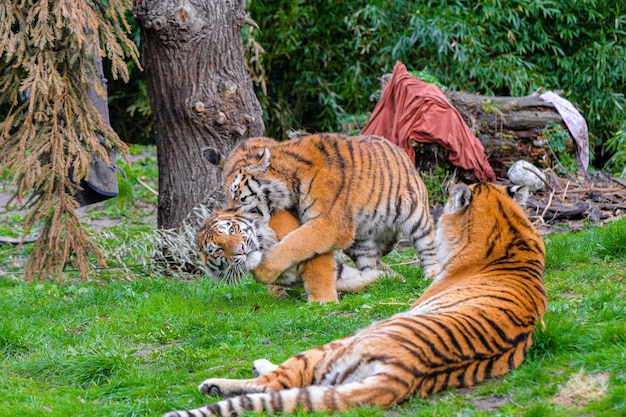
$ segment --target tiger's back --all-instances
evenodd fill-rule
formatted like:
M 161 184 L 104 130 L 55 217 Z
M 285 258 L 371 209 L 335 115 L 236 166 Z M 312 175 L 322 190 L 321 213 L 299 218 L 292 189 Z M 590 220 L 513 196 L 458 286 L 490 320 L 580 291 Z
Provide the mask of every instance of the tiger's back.
M 489 378 L 502 375 L 520 365 L 532 343 L 533 332 L 536 324 L 547 308 L 547 295 L 543 285 L 544 247 L 540 236 L 509 195 L 518 189 L 488 184 L 470 186 L 460 185 L 455 187 L 440 219 L 437 234 L 437 249 L 442 261 L 442 274 L 407 311 L 367 327 L 350 336 L 295 356 L 274 369 L 270 367 L 266 374 L 248 380 L 208 379 L 200 385 L 200 391 L 220 393 L 224 396 L 239 396 L 188 412 L 173 412 L 167 416 L 214 415 L 229 416 L 242 410 L 294 412 L 299 406 L 308 411 L 343 410 L 357 406 L 392 406 L 413 395 L 426 396 L 447 388 L 470 386 Z
M 302 216 L 301 221 L 305 221 L 315 213 L 310 205 L 318 199 L 328 204 L 327 208 L 330 212 L 335 208 L 353 211 L 356 223 L 385 222 L 383 212 L 398 214 L 420 210 L 428 206 L 427 193 L 423 182 L 403 150 L 383 138 L 372 136 L 347 137 L 334 134 L 318 134 L 282 142 L 266 138 L 255 138 L 243 143 L 224 161 L 223 172 L 224 183 L 231 186 L 229 194 L 236 205 L 247 207 L 241 196 L 242 189 L 254 187 L 250 182 L 258 182 L 257 186 L 276 186 L 276 179 L 287 188 L 282 190 L 262 188 L 253 190 L 259 194 L 269 195 L 272 199 L 264 200 L 273 214 L 294 204 Z M 265 147 L 271 151 L 270 169 L 262 175 L 259 166 L 259 154 Z M 247 183 L 240 187 L 232 186 L 238 176 Z M 295 200 L 289 201 L 281 196 L 286 192 Z M 255 200 L 263 200 L 263 195 L 257 195 Z

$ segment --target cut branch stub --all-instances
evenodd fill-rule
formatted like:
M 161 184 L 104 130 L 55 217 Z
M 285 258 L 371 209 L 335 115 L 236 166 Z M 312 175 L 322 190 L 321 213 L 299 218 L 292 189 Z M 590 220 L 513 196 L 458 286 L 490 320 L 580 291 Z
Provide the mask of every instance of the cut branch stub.
M 152 31 L 158 35 L 162 42 L 187 42 L 193 37 L 203 33 L 206 29 L 205 26 L 207 22 L 201 17 L 204 12 L 202 3 L 187 2 L 183 5 L 176 7 L 168 1 L 135 1 L 133 17 L 139 22 L 143 29 Z

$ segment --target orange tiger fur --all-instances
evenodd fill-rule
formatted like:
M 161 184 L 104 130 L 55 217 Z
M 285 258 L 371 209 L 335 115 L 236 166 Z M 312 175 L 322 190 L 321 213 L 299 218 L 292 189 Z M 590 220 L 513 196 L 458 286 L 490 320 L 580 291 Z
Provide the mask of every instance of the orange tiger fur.
M 224 183 L 233 204 L 248 210 L 257 210 L 267 216 L 284 209 L 294 210 L 302 224 L 268 251 L 256 272 L 260 282 L 272 283 L 283 270 L 315 255 L 342 249 L 355 261 L 357 269 L 379 271 L 386 268 L 379 259 L 394 248 L 402 232 L 409 238 L 420 257 L 426 277 L 435 277 L 440 269 L 435 254 L 433 222 L 429 211 L 427 190 L 413 164 L 403 150 L 383 138 L 372 136 L 348 137 L 336 134 L 322 134 L 299 138 L 280 143 L 268 138 L 252 138 L 234 149 L 225 161 L 216 151 L 212 150 L 210 161 L 222 166 Z
M 547 308 L 547 295 L 543 284 L 544 250 L 542 239 L 510 195 L 521 194 L 518 187 L 509 188 L 489 183 L 470 186 L 458 185 L 453 189 L 439 221 L 436 235 L 437 252 L 442 264 L 442 274 L 407 311 L 371 325 L 347 337 L 297 355 L 277 367 L 264 360 L 256 362 L 258 377 L 243 380 L 207 379 L 198 388 L 205 393 L 217 393 L 230 398 L 195 410 L 170 412 L 165 416 L 228 416 L 241 413 L 245 410 L 294 412 L 298 408 L 317 411 L 343 410 L 358 406 L 392 406 L 414 395 L 426 396 L 447 388 L 470 386 L 489 378 L 502 375 L 520 365 L 531 345 L 535 325 Z
M 197 249 L 203 259 L 208 274 L 219 281 L 235 284 L 245 277 L 251 272 L 256 277 L 255 269 L 259 264 L 265 251 L 289 233 L 300 226 L 298 219 L 286 210 L 273 214 L 269 221 L 257 213 L 247 212 L 238 207 L 227 209 L 216 209 L 205 219 L 196 236 Z M 350 292 L 359 291 L 379 277 L 371 271 L 364 272 L 335 261 L 333 253 L 329 252 L 315 256 L 285 271 L 274 284 L 267 284 L 269 293 L 278 297 L 285 295 L 287 286 L 303 284 L 309 301 L 322 303 L 338 301 L 337 291 Z

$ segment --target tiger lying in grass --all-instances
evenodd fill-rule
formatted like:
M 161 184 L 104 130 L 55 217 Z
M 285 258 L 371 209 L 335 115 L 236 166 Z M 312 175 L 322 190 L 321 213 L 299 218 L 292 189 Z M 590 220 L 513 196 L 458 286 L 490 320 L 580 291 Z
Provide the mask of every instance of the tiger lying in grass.
M 202 392 L 232 397 L 195 410 L 169 412 L 166 416 L 220 416 L 241 415 L 245 409 L 260 412 L 293 412 L 298 408 L 317 411 L 340 411 L 359 406 L 392 406 L 414 395 L 426 396 L 447 388 L 470 386 L 489 378 L 502 375 L 520 365 L 531 345 L 535 325 L 547 308 L 547 295 L 543 284 L 544 250 L 542 239 L 511 196 L 522 198 L 528 195 L 517 187 L 508 188 L 491 184 L 480 184 L 472 186 L 458 185 L 453 189 L 439 221 L 436 236 L 437 252 L 443 271 L 408 311 L 371 325 L 347 337 L 299 354 L 277 366 L 265 360 L 255 361 L 256 377 L 242 380 L 213 378 L 205 380 L 199 387 Z
M 258 211 L 267 217 L 286 208 L 296 212 L 301 225 L 269 249 L 255 272 L 258 282 L 271 283 L 286 269 L 316 255 L 342 250 L 352 259 L 359 270 L 382 272 L 385 268 L 380 259 L 394 248 L 401 234 L 409 238 L 420 258 L 425 277 L 435 278 L 440 269 L 435 252 L 433 222 L 429 211 L 427 190 L 412 162 L 403 150 L 385 139 L 374 136 L 348 137 L 336 134 L 321 134 L 280 142 L 267 138 L 254 138 L 242 143 L 225 159 L 216 150 L 206 149 L 202 152 L 209 161 L 221 167 L 226 191 L 235 206 L 239 206 L 248 211 Z
M 287 211 L 281 211 L 271 216 L 269 220 L 257 213 L 247 212 L 240 208 L 232 208 L 223 210 L 216 209 L 204 221 L 196 236 L 197 248 L 212 277 L 220 281 L 236 284 L 242 280 L 260 264 L 264 252 L 280 239 L 300 226 L 299 220 Z M 337 291 L 344 292 L 357 292 L 379 277 L 379 271 L 361 271 L 341 263 L 336 263 L 332 253 L 323 253 L 286 270 L 273 284 L 268 284 L 268 291 L 277 297 L 285 294 L 285 286 L 303 283 L 309 301 L 322 303 L 338 301 Z

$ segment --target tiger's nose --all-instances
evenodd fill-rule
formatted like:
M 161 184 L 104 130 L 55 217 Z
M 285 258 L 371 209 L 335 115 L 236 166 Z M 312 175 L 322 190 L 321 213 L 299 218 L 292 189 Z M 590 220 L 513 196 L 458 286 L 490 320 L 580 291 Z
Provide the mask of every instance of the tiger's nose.
M 244 250 L 243 245 L 239 244 L 238 245 L 234 245 L 227 248 L 226 248 L 229 255 L 232 256 L 237 255 L 241 255 L 245 253 Z

